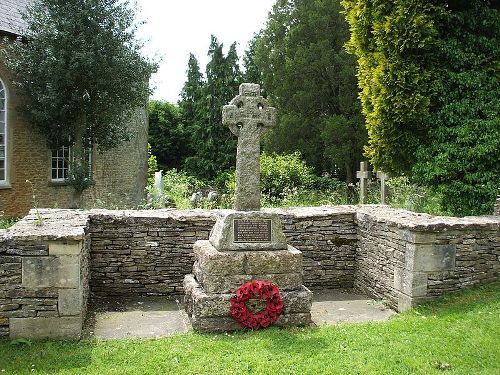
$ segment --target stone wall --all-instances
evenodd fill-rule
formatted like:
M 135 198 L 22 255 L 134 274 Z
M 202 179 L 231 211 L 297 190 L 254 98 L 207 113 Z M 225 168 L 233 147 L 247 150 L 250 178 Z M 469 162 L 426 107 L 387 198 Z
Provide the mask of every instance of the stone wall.
M 0 335 L 15 337 L 76 337 L 80 335 L 89 290 L 97 294 L 126 296 L 147 294 L 168 295 L 183 294 L 183 276 L 193 271 L 193 242 L 208 237 L 219 211 L 201 210 L 111 211 L 41 210 L 38 215 L 34 209 L 28 216 L 6 231 L 0 231 Z M 301 251 L 303 256 L 304 284 L 312 289 L 335 288 L 355 288 L 375 298 L 383 299 L 398 312 L 447 292 L 497 280 L 500 267 L 500 217 L 443 218 L 393 209 L 383 206 L 340 206 L 336 207 L 273 209 L 281 218 L 288 243 Z
M 354 274 L 356 263 L 356 255 L 357 233 L 355 223 L 355 208 L 351 206 L 339 206 L 332 208 L 308 208 L 278 209 L 273 211 L 281 216 L 284 231 L 288 244 L 293 246 L 303 253 L 304 285 L 312 290 L 323 289 L 351 289 L 354 285 Z
M 9 231 L 5 231 L 0 238 L 0 336 L 39 338 L 47 337 L 54 338 L 79 338 L 85 316 L 88 294 L 88 233 L 86 229 L 88 219 L 86 215 L 72 211 L 53 210 L 49 213 L 43 210 L 37 214 L 33 212 Z
M 101 295 L 120 295 L 147 294 L 166 295 L 183 293 L 182 285 L 184 276 L 192 271 L 194 259 L 193 254 L 193 243 L 199 239 L 207 239 L 215 220 L 210 211 L 196 210 L 185 211 L 167 210 L 155 211 L 93 211 L 90 221 L 91 247 L 91 280 L 90 285 L 92 292 Z
M 193 252 L 193 245 L 196 240 L 206 240 L 215 221 L 217 210 L 188 210 L 184 211 L 170 210 L 159 210 L 155 211 L 91 211 L 90 230 L 92 240 L 91 251 L 91 291 L 102 295 L 158 294 L 183 294 L 183 276 L 192 272 L 194 259 Z M 305 208 L 269 210 L 278 213 L 281 217 L 287 242 L 303 252 L 304 276 L 304 284 L 311 289 L 338 288 L 353 288 L 356 251 L 356 229 L 354 225 L 354 208 L 346 206 L 334 208 Z
M 500 219 L 495 217 L 468 217 L 464 218 L 440 217 L 381 207 L 364 206 L 357 211 L 358 247 L 355 283 L 356 288 L 370 295 L 386 300 L 390 306 L 400 311 L 404 310 L 420 302 L 434 298 L 446 292 L 451 292 L 479 284 L 497 280 L 500 267 Z

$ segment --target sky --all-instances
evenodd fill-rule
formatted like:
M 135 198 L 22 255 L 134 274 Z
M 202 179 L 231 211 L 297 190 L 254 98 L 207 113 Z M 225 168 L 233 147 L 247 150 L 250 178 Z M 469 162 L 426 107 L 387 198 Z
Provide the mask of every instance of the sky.
M 254 33 L 264 27 L 267 16 L 276 0 L 137 0 L 140 10 L 138 14 L 138 20 L 147 22 L 139 27 L 137 36 L 145 42 L 144 52 L 147 56 L 161 58 L 158 71 L 152 78 L 151 82 L 154 89 L 153 98 L 176 103 L 180 92 L 186 79 L 186 72 L 189 54 L 193 53 L 199 61 L 201 71 L 204 72 L 208 60 L 207 55 L 211 34 L 215 35 L 219 41 L 223 43 L 225 52 L 235 40 L 238 44 L 237 48 L 240 59 Z

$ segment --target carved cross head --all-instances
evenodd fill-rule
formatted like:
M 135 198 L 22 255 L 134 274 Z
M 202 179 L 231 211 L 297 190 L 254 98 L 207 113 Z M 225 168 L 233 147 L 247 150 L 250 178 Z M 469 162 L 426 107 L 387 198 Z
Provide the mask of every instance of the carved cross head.
M 269 128 L 275 125 L 276 121 L 276 109 L 269 106 L 267 101 L 260 95 L 260 87 L 258 84 L 244 83 L 239 86 L 239 94 L 227 105 L 223 106 L 222 123 L 230 128 L 231 132 L 237 136 L 246 131 L 254 132 L 256 128 L 260 130 L 259 135 Z

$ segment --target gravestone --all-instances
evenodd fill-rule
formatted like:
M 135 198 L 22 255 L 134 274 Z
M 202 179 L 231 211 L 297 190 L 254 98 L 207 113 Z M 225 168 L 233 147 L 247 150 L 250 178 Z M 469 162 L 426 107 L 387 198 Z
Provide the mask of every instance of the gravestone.
M 385 203 L 386 201 L 386 181 L 388 177 L 389 176 L 385 173 L 381 171 L 378 171 L 376 174 L 378 178 L 380 181 L 380 194 L 381 204 L 387 204 Z
M 148 201 L 150 205 L 154 208 L 165 208 L 166 202 L 169 198 L 164 195 L 163 175 L 163 171 L 155 171 L 154 178 L 154 183 L 152 191 L 148 195 Z
M 365 204 L 367 196 L 367 182 L 370 177 L 371 177 L 371 173 L 368 170 L 368 162 L 364 161 L 360 162 L 360 169 L 361 170 L 357 171 L 357 177 L 360 181 L 360 190 L 359 192 L 360 196 L 359 203 L 361 204 Z
M 307 325 L 311 323 L 310 311 L 312 300 L 312 294 L 303 284 L 302 253 L 286 243 L 279 215 L 260 211 L 260 138 L 264 131 L 274 125 L 276 120 L 276 112 L 260 94 L 260 85 L 246 83 L 239 86 L 239 94 L 230 103 L 223 108 L 223 122 L 238 138 L 236 170 L 236 183 L 235 210 L 221 210 L 208 241 L 197 241 L 194 246 L 195 263 L 193 267 L 193 274 L 185 276 L 184 285 L 186 309 L 194 329 L 215 332 L 235 330 L 243 328 L 230 314 L 230 300 L 238 288 L 247 282 L 260 280 L 269 281 L 277 286 L 283 299 L 283 310 L 275 325 L 284 326 Z
M 191 195 L 190 202 L 190 207 L 193 208 L 197 208 L 203 197 L 202 193 L 198 191 L 199 192 L 195 192 Z

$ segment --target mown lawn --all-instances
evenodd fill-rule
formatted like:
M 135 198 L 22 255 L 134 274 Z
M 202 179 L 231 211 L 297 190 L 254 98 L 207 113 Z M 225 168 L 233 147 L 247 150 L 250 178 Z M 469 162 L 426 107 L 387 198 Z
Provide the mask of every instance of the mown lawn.
M 189 333 L 156 340 L 133 340 L 64 342 L 44 341 L 31 342 L 0 340 L 0 374 L 46 373 L 73 374 L 334 374 L 500 374 L 500 282 L 446 297 L 437 303 L 419 308 L 395 317 L 385 323 L 349 324 L 301 329 L 277 329 L 221 335 Z

